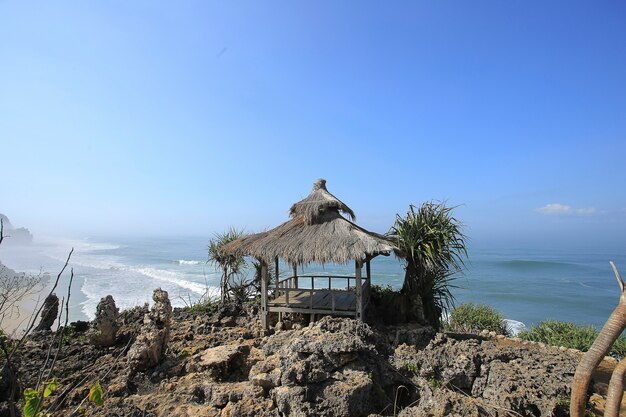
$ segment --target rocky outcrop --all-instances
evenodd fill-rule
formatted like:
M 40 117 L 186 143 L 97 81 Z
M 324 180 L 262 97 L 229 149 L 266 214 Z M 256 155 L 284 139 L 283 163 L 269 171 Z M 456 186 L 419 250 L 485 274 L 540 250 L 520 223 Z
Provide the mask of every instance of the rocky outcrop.
M 45 331 L 50 331 L 52 326 L 57 318 L 58 311 L 59 307 L 59 300 L 56 294 L 52 293 L 47 296 L 44 302 L 40 317 L 40 321 L 36 327 L 35 327 L 34 331 L 38 332 Z
M 565 401 L 578 356 L 571 351 L 504 341 L 480 336 L 435 334 L 432 329 L 415 325 L 372 326 L 348 319 L 326 317 L 305 327 L 295 318 L 287 318 L 282 329 L 265 333 L 251 309 L 233 310 L 231 317 L 224 311 L 205 313 L 171 309 L 166 292 L 156 290 L 152 309 L 138 308 L 120 313 L 116 343 L 106 349 L 93 346 L 79 334 L 63 347 L 56 362 L 55 376 L 61 391 L 69 388 L 57 415 L 69 415 L 87 395 L 94 379 L 100 379 L 105 395 L 105 405 L 99 408 L 88 402 L 83 403 L 87 414 L 102 416 L 138 415 L 167 416 L 326 416 L 367 416 L 373 414 L 411 416 L 559 416 Z M 39 367 L 45 362 L 50 334 L 42 333 L 27 340 L 17 360 L 21 360 L 23 386 L 36 385 Z M 50 396 L 50 403 L 58 401 L 60 393 Z
M 419 399 L 418 405 L 406 409 L 404 415 L 424 415 L 441 416 L 455 414 L 466 416 L 482 415 L 489 409 L 489 415 L 506 416 L 517 413 L 526 416 L 553 416 L 561 406 L 560 400 L 568 396 L 578 357 L 572 354 L 566 353 L 555 354 L 559 350 L 552 348 L 543 351 L 535 346 L 527 347 L 497 346 L 496 342 L 475 337 L 464 340 L 458 340 L 439 334 L 423 351 L 404 345 L 397 348 L 394 354 L 394 364 L 409 373 Z
M 170 335 L 170 323 L 172 312 L 171 304 L 166 291 L 159 288 L 154 290 L 153 297 L 154 304 L 150 312 L 144 316 L 143 325 L 141 332 L 128 352 L 131 373 L 152 367 L 158 364 L 163 358 Z
M 91 329 L 88 335 L 90 341 L 93 345 L 103 347 L 108 347 L 115 344 L 116 337 L 119 326 L 118 323 L 119 310 L 116 306 L 112 295 L 108 295 L 101 299 L 97 306 L 95 319 L 92 324 Z
M 279 332 L 266 340 L 262 347 L 267 359 L 254 365 L 250 372 L 251 381 L 267 390 L 271 390 L 270 396 L 275 402 L 278 411 L 284 415 L 309 415 L 314 414 L 322 416 L 341 415 L 363 415 L 369 412 L 375 402 L 373 394 L 374 384 L 370 375 L 376 354 L 376 338 L 370 327 L 354 320 L 347 320 L 325 317 L 312 326 L 300 330 Z
M 27 228 L 19 227 L 21 228 L 15 228 L 11 223 L 6 215 L 0 213 L 0 218 L 3 224 L 3 234 L 7 239 L 2 243 L 21 245 L 26 245 L 32 243 L 33 236 Z

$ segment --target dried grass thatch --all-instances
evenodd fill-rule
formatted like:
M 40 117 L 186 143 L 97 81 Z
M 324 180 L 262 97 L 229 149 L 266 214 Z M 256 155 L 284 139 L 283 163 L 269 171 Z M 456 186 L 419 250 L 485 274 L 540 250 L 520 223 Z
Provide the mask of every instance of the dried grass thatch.
M 251 256 L 269 263 L 278 257 L 290 264 L 329 263 L 345 263 L 351 260 L 382 254 L 387 255 L 396 249 L 393 243 L 381 235 L 365 230 L 342 216 L 340 212 L 346 213 L 351 219 L 355 218 L 354 212 L 346 205 L 326 190 L 324 179 L 316 180 L 309 196 L 292 206 L 290 210 L 291 219 L 279 226 L 266 232 L 250 235 L 232 242 L 223 248 L 226 253 L 242 256 Z

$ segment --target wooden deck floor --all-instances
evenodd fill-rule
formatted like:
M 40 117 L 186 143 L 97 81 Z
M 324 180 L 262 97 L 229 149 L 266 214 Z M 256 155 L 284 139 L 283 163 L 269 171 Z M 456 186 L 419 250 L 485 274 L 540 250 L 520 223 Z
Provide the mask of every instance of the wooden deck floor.
M 293 291 L 289 293 L 289 305 L 287 305 L 286 298 L 284 294 L 268 302 L 268 306 L 287 307 L 299 309 L 311 309 L 311 295 L 310 290 L 303 290 L 301 291 Z M 356 311 L 356 294 L 352 292 L 347 293 L 334 292 L 335 304 L 335 311 Z M 332 303 L 331 292 L 326 290 L 315 290 L 313 294 L 313 309 L 318 310 L 325 310 L 332 311 Z

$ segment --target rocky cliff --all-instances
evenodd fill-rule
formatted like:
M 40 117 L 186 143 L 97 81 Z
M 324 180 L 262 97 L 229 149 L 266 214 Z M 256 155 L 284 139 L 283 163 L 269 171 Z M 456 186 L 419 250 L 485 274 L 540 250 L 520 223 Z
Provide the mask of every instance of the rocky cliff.
M 299 321 L 280 323 L 268 335 L 260 328 L 254 308 L 224 308 L 212 313 L 196 313 L 177 309 L 161 322 L 169 325 L 167 344 L 156 365 L 149 361 L 138 367 L 129 353 L 138 341 L 144 344 L 153 327 L 160 310 L 144 307 L 120 313 L 115 343 L 108 347 L 91 345 L 86 322 L 73 324 L 68 342 L 56 360 L 54 372 L 58 388 L 46 401 L 46 411 L 59 416 L 69 415 L 75 410 L 83 415 L 104 416 L 362 416 L 377 415 L 422 416 L 539 416 L 566 415 L 571 380 L 578 360 L 577 352 L 528 344 L 506 345 L 495 337 L 470 335 L 438 334 L 428 327 L 410 326 L 371 326 L 351 320 L 327 317 L 307 325 Z M 47 357 L 53 334 L 41 333 L 30 337 L 17 357 L 22 388 L 35 386 L 37 375 Z M 99 406 L 85 399 L 97 380 L 104 389 L 104 405 Z M 9 415 L 5 397 L 0 414 Z
M 23 245 L 32 243 L 33 236 L 27 228 L 15 228 L 11 223 L 6 215 L 0 213 L 0 219 L 2 220 L 3 228 L 3 233 L 6 238 L 2 243 L 11 244 Z

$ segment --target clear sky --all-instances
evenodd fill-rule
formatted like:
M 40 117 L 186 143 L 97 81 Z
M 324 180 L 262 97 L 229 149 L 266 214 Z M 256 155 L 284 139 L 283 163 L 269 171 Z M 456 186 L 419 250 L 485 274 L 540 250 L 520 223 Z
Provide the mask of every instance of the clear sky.
M 72 235 L 107 234 L 208 234 L 234 224 L 255 231 L 286 221 L 289 205 L 307 195 L 315 178 L 326 177 L 329 189 L 356 211 L 358 223 L 383 233 L 409 204 L 440 198 L 461 206 L 456 213 L 467 225 L 467 234 L 479 241 L 518 241 L 527 244 L 609 244 L 626 251 L 626 2 L 548 1 L 409 1 L 405 2 L 329 1 L 170 1 L 90 1 L 58 2 L 0 1 L 0 141 L 2 152 L 0 208 L 16 225 L 29 227 L 33 232 Z

